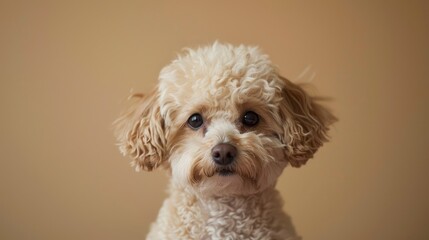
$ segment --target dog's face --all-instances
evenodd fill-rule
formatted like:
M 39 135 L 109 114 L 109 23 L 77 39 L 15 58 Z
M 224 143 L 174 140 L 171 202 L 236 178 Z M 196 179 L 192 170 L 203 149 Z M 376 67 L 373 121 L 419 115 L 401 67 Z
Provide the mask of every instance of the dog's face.
M 121 150 L 124 154 L 131 155 L 137 169 L 151 170 L 161 165 L 170 169 L 174 184 L 188 187 L 207 195 L 226 195 L 230 194 L 245 195 L 255 193 L 273 185 L 287 164 L 298 167 L 307 162 L 326 139 L 327 127 L 335 118 L 325 109 L 319 105 L 298 86 L 279 76 L 266 55 L 261 54 L 257 48 L 241 46 L 237 47 L 216 43 L 212 46 L 193 50 L 188 50 L 187 54 L 175 60 L 161 71 L 157 89 L 151 94 L 140 99 L 130 111 L 118 120 L 118 137 Z

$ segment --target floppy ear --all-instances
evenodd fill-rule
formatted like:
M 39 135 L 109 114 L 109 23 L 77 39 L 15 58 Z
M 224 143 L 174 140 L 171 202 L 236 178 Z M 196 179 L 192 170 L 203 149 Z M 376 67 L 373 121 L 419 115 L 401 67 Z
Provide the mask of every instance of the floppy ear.
M 283 135 L 281 138 L 282 142 L 286 145 L 285 148 L 286 155 L 291 165 L 295 167 L 299 167 L 307 162 L 314 154 L 328 139 L 327 132 L 331 124 L 337 120 L 330 111 L 317 103 L 316 104 L 316 99 L 310 96 L 299 86 L 282 77 L 280 77 L 284 82 L 284 87 L 282 91 L 283 99 L 280 105 L 280 115 L 284 123 L 283 128 Z
M 164 160 L 166 142 L 165 133 L 164 121 L 160 113 L 160 106 L 158 102 L 158 96 L 157 91 L 153 91 L 152 93 L 146 96 L 136 94 L 131 97 L 139 98 L 129 109 L 129 110 L 114 122 L 116 130 L 115 132 L 120 151 L 125 155 L 130 156 L 133 160 L 132 164 L 138 172 L 140 169 L 150 171 L 162 164 Z

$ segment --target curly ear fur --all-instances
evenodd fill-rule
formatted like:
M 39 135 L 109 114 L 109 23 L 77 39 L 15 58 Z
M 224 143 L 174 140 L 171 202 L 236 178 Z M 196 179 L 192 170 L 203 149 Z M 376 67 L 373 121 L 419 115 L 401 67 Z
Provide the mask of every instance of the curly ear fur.
M 286 155 L 291 165 L 295 167 L 299 167 L 305 164 L 323 144 L 328 140 L 327 132 L 329 129 L 329 125 L 336 121 L 336 119 L 329 110 L 316 103 L 316 99 L 310 96 L 299 86 L 282 77 L 280 77 L 285 83 L 284 88 L 282 92 L 283 96 L 283 100 L 280 105 L 280 115 L 284 122 L 282 140 L 285 145 Z
M 120 151 L 125 155 L 132 157 L 134 161 L 133 160 L 132 164 L 138 172 L 140 169 L 150 171 L 157 167 L 163 163 L 166 143 L 164 121 L 160 113 L 160 107 L 158 101 L 158 95 L 156 91 L 153 91 L 152 93 L 146 96 L 140 94 L 136 94 L 131 97 L 139 98 L 129 109 L 126 113 L 116 120 L 114 124 L 116 128 L 116 135 Z

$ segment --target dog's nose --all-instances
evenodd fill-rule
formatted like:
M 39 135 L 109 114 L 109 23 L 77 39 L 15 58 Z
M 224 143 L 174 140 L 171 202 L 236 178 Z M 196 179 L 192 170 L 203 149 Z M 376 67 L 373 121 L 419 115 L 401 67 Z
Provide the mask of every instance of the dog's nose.
M 221 165 L 226 165 L 231 164 L 234 160 L 237 154 L 237 149 L 233 145 L 226 143 L 221 143 L 219 144 L 218 144 L 212 148 L 212 158 L 215 163 Z

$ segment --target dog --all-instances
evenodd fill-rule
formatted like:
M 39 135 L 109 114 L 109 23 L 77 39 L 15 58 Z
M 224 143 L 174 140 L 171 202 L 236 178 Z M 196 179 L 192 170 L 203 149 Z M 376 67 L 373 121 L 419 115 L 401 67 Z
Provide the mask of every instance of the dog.
M 217 42 L 195 49 L 188 49 L 160 71 L 158 86 L 149 95 L 134 94 L 136 101 L 116 122 L 116 135 L 120 151 L 133 159 L 132 164 L 137 171 L 144 170 L 151 171 L 160 167 L 166 169 L 170 175 L 169 196 L 164 202 L 155 221 L 146 239 L 299 239 L 288 215 L 282 211 L 282 199 L 275 187 L 278 178 L 286 166 L 299 167 L 305 164 L 328 138 L 327 133 L 331 124 L 336 120 L 332 113 L 304 91 L 302 86 L 296 84 L 279 75 L 278 70 L 258 47 L 241 45 L 237 46 Z

